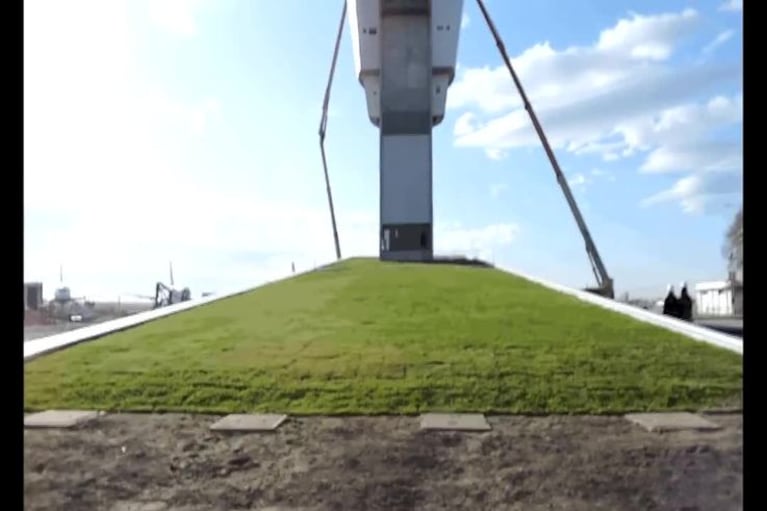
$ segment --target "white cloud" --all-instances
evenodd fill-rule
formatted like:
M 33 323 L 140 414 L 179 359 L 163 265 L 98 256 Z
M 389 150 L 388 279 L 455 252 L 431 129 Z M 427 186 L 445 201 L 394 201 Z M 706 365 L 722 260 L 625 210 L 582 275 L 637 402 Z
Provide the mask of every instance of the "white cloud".
M 651 173 L 687 171 L 686 172 L 729 171 L 737 172 L 742 166 L 742 152 L 740 144 L 728 142 L 710 142 L 704 146 L 690 145 L 662 146 L 652 151 L 640 169 L 644 172 Z
M 704 54 L 708 54 L 712 52 L 719 47 L 731 39 L 734 34 L 734 30 L 729 29 L 718 34 L 716 38 L 707 45 L 702 50 Z
M 648 155 L 641 167 L 642 172 L 681 172 L 730 171 L 737 174 L 742 168 L 742 148 L 739 142 L 708 140 L 708 134 L 718 127 L 736 124 L 742 122 L 743 98 L 740 94 L 734 97 L 716 96 L 704 104 L 687 104 L 664 110 L 657 117 L 652 129 L 639 135 L 645 143 L 655 147 Z
M 721 4 L 719 8 L 720 11 L 741 12 L 743 8 L 743 4 L 742 0 L 728 0 Z
M 573 188 L 584 187 L 588 183 L 588 179 L 583 173 L 578 173 L 568 180 L 568 184 Z
M 732 194 L 742 194 L 742 181 L 740 175 L 720 172 L 711 172 L 692 175 L 680 179 L 670 188 L 647 198 L 642 201 L 642 206 L 646 207 L 665 202 L 673 201 L 678 202 L 684 212 L 694 214 L 703 213 L 708 205 L 716 202 L 725 203 Z
M 625 56 L 640 60 L 666 60 L 672 53 L 673 42 L 676 38 L 680 29 L 684 30 L 689 28 L 698 15 L 694 9 L 686 9 L 679 14 L 671 13 L 652 16 L 644 16 L 632 13 L 630 19 L 620 20 L 615 26 L 602 32 L 596 45 L 596 51 L 604 53 Z
M 534 105 L 556 106 L 599 95 L 637 82 L 629 80 L 644 70 L 654 70 L 647 65 L 671 57 L 674 42 L 692 32 L 698 24 L 698 14 L 691 9 L 681 13 L 652 16 L 632 15 L 630 20 L 622 20 L 613 28 L 603 31 L 594 45 L 587 47 L 570 47 L 560 51 L 555 50 L 548 41 L 533 45 L 511 60 Z M 454 108 L 477 106 L 486 113 L 494 113 L 520 105 L 520 100 L 505 66 L 501 64 L 495 67 L 467 68 L 450 88 L 447 106 Z
M 576 173 L 567 180 L 571 188 L 583 191 L 591 184 L 597 181 L 607 181 L 614 182 L 616 178 L 612 174 L 600 169 L 596 168 L 587 173 L 583 172 Z
M 512 244 L 518 237 L 520 230 L 519 225 L 514 223 L 502 223 L 473 228 L 464 227 L 460 222 L 450 224 L 437 224 L 435 228 L 435 253 L 442 255 L 461 255 L 479 258 L 492 261 L 503 248 Z
M 476 130 L 475 123 L 476 117 L 474 113 L 470 112 L 466 112 L 459 117 L 456 121 L 453 132 L 455 136 L 459 137 L 465 135 L 472 133 Z
M 461 22 L 461 29 L 466 29 L 470 24 L 470 20 L 469 15 L 464 12 L 462 15 Z
M 157 26 L 173 35 L 183 37 L 188 37 L 195 36 L 198 32 L 198 27 L 195 18 L 202 5 L 202 0 L 148 0 L 149 4 L 149 15 L 152 22 Z
M 742 82 L 741 63 L 681 66 L 673 65 L 671 60 L 677 46 L 699 26 L 700 15 L 690 8 L 681 12 L 651 15 L 632 14 L 601 33 L 593 45 L 554 49 L 548 41 L 533 45 L 512 60 L 553 148 L 579 155 L 599 155 L 606 163 L 639 155 L 645 158 L 641 169 L 646 172 L 724 170 L 740 172 L 739 144 L 711 143 L 710 138 L 728 126 L 737 126 L 742 120 L 742 95 L 726 96 L 717 93 L 724 87 L 739 87 Z M 452 87 L 448 99 L 449 109 L 463 110 L 457 118 L 454 133 L 456 147 L 481 148 L 491 159 L 515 148 L 541 146 L 538 138 L 505 66 L 464 69 Z M 711 98 L 701 104 L 699 97 Z

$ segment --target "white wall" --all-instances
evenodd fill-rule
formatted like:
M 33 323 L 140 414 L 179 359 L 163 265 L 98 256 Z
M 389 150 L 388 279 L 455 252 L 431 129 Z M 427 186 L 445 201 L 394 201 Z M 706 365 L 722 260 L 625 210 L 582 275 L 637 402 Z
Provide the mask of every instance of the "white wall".
M 733 293 L 731 288 L 718 289 L 700 290 L 696 292 L 696 310 L 698 315 L 728 316 L 734 314 L 733 305 Z

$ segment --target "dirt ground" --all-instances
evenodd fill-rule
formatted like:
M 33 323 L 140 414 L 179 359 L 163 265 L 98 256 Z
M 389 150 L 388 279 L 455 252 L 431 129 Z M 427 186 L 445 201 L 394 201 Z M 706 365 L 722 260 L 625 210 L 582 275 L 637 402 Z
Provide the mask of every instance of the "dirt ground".
M 277 432 L 253 434 L 212 434 L 207 428 L 217 417 L 180 415 L 107 415 L 76 430 L 25 430 L 25 509 L 30 510 L 184 511 L 257 509 L 274 511 L 487 509 L 492 510 L 622 510 L 725 511 L 742 509 L 742 419 L 740 415 L 711 415 L 725 429 L 715 432 L 649 433 L 619 417 L 489 417 L 493 430 L 486 433 L 421 432 L 417 417 L 339 418 L 290 418 Z

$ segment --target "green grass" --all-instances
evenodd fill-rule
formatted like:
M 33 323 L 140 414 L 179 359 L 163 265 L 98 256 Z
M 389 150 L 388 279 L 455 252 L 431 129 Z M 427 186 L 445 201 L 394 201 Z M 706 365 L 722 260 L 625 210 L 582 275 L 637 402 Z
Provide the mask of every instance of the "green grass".
M 425 410 L 519 413 L 612 413 L 643 410 L 683 410 L 740 402 L 742 357 L 593 306 L 497 270 L 475 267 L 386 263 L 365 259 L 353 259 L 311 274 L 300 276 L 33 360 L 25 365 L 25 407 L 28 411 L 59 407 L 131 411 L 251 412 L 266 411 L 301 414 L 414 413 Z

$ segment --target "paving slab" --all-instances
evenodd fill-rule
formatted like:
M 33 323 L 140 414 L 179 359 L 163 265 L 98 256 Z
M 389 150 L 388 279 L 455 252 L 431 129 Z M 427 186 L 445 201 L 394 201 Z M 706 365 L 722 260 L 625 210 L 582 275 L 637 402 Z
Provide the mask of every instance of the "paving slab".
M 71 428 L 95 419 L 100 416 L 99 412 L 95 411 L 65 410 L 49 410 L 41 412 L 29 414 L 24 417 L 24 424 L 26 428 Z
M 164 511 L 168 510 L 168 506 L 165 502 L 159 501 L 136 502 L 130 501 L 125 501 L 123 502 L 118 502 L 112 507 L 110 511 Z
M 625 418 L 651 432 L 663 432 L 689 430 L 705 431 L 708 430 L 718 430 L 722 427 L 698 415 L 690 413 L 640 413 L 638 414 L 627 414 Z
M 274 431 L 287 419 L 287 415 L 269 414 L 233 414 L 225 417 L 210 426 L 211 431 L 249 432 L 258 431 Z
M 420 428 L 426 430 L 442 430 L 465 431 L 489 431 L 491 428 L 483 414 L 455 414 L 433 413 L 421 414 L 420 423 Z

